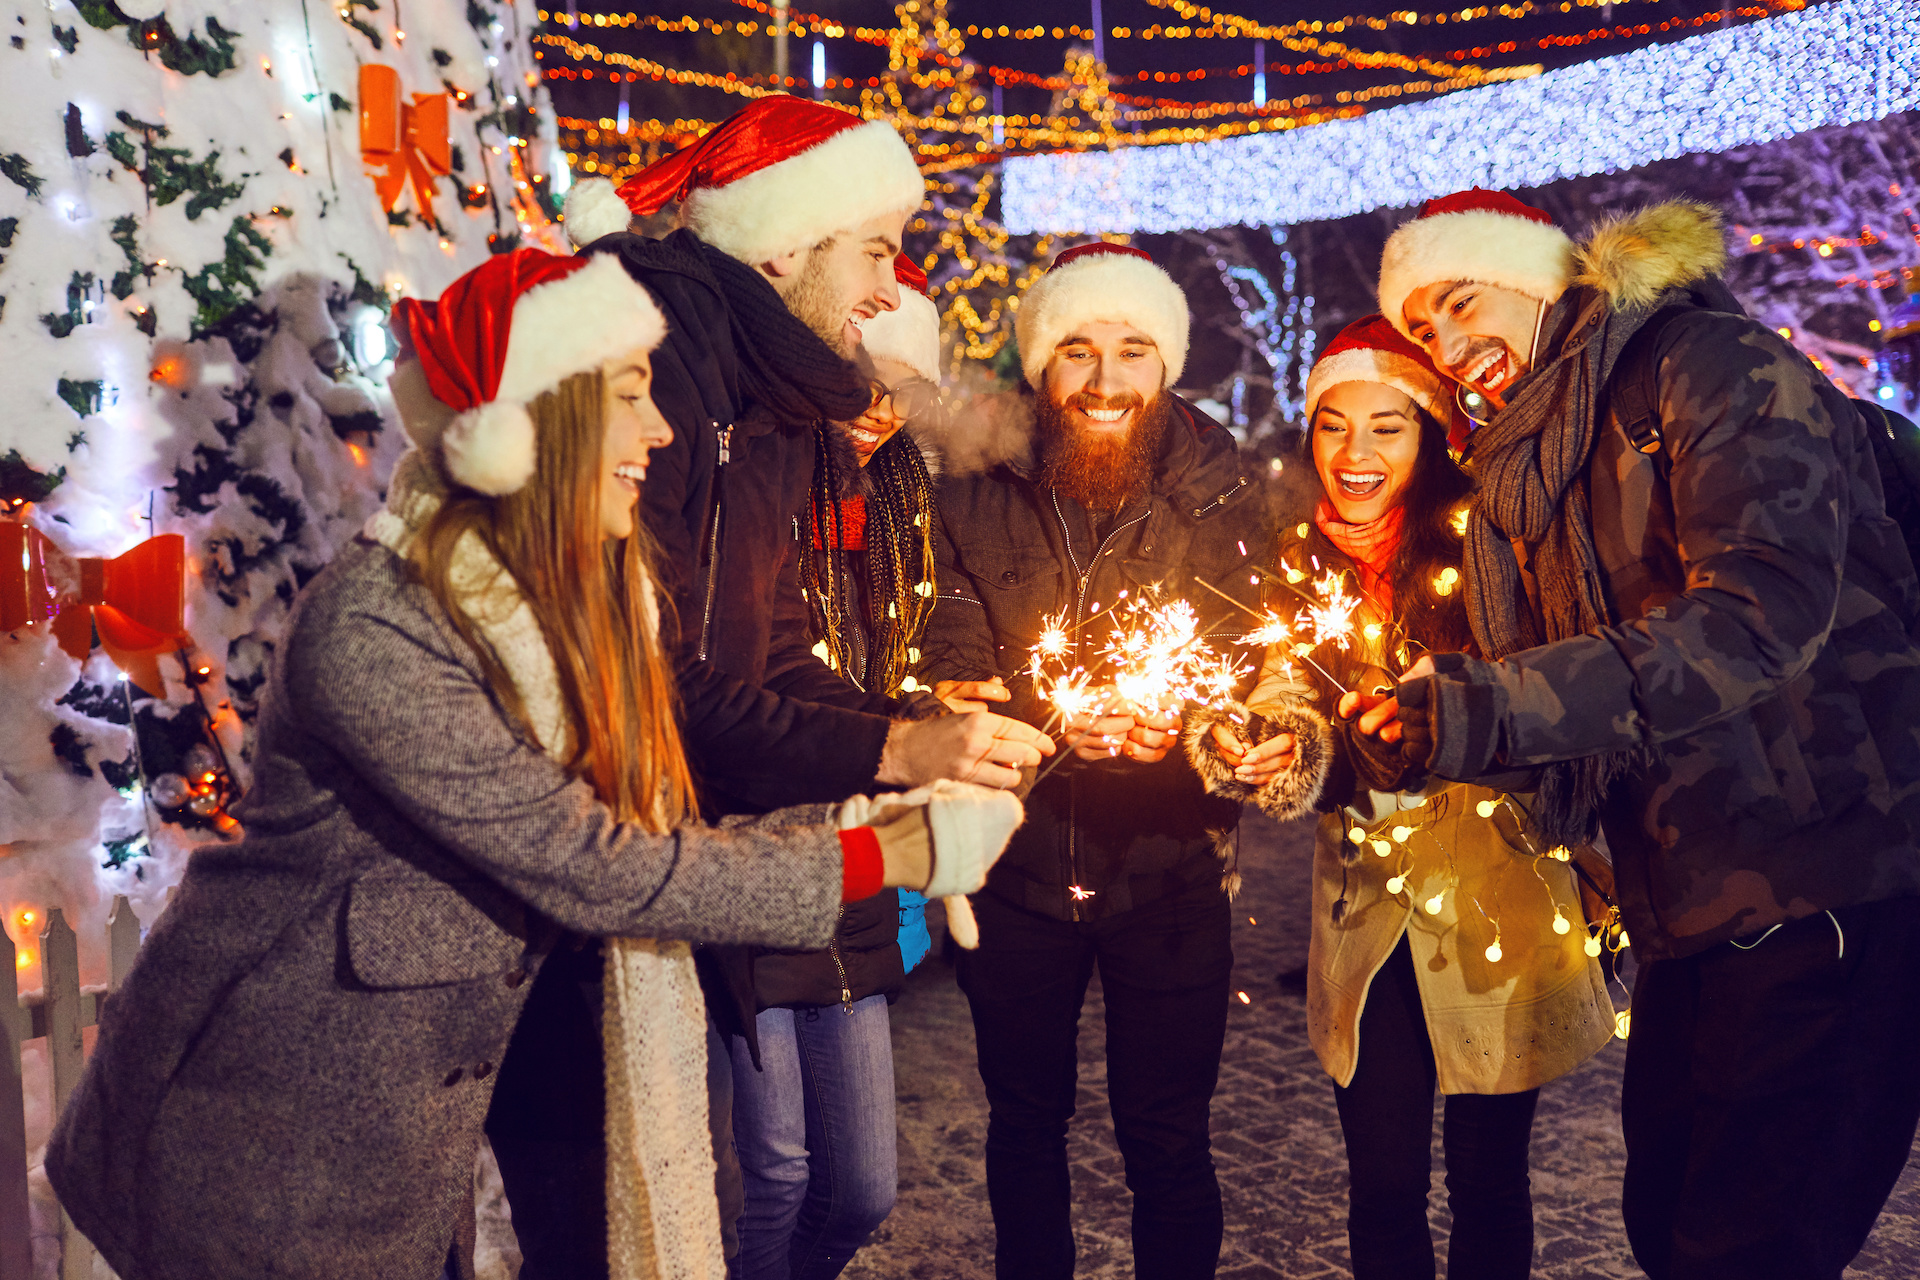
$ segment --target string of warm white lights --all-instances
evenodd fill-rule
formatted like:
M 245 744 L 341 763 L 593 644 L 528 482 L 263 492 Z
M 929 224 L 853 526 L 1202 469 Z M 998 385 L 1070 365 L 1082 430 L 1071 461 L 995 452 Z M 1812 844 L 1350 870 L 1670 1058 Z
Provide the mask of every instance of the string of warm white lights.
M 1438 100 L 1383 110 L 1313 128 L 1182 147 L 1010 158 L 1005 165 L 1003 217 L 1015 235 L 1040 228 L 1151 232 L 1236 225 L 1284 225 L 1341 217 L 1376 208 L 1402 208 L 1463 187 L 1529 188 L 1566 178 L 1639 167 L 1654 161 L 1771 141 L 1816 128 L 1870 120 L 1920 106 L 1920 8 L 1861 0 L 1836 0 L 1804 11 L 1561 69 L 1521 82 L 1470 89 Z

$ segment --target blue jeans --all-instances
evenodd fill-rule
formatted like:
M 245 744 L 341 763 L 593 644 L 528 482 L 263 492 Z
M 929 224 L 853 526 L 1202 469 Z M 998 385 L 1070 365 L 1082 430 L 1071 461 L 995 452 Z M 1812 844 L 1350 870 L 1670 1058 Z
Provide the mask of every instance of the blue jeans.
M 739 1218 L 738 1280 L 828 1280 L 837 1277 L 894 1205 L 897 1175 L 894 1085 L 887 1000 L 882 994 L 855 1001 L 851 1013 L 839 1005 L 813 1009 L 769 1009 L 756 1018 L 762 1069 L 755 1070 L 743 1039 L 731 1040 L 734 1081 L 734 1137 L 745 1185 L 745 1206 Z

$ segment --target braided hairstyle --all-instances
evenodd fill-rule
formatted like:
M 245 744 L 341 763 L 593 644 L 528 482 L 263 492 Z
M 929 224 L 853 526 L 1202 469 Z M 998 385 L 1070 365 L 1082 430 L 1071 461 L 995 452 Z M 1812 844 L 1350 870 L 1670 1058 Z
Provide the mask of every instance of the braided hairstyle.
M 859 476 L 866 481 L 866 559 L 870 613 L 863 626 L 871 640 L 864 688 L 889 696 L 898 696 L 918 655 L 916 645 L 932 609 L 935 577 L 933 534 L 935 507 L 932 481 L 920 450 L 904 428 L 877 450 Z M 822 545 L 816 555 L 804 539 L 799 564 L 803 596 L 807 602 L 814 639 L 825 643 L 827 665 L 852 681 L 845 626 L 852 603 L 846 597 L 846 552 L 842 545 L 840 494 L 844 491 L 844 451 L 834 449 L 828 433 L 841 429 L 824 421 L 816 427 L 816 469 L 809 506 L 812 528 Z

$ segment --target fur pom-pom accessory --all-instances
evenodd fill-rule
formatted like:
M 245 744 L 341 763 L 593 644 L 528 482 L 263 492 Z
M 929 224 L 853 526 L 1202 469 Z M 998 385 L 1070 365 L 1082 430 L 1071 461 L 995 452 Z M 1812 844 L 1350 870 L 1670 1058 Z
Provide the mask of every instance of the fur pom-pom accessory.
M 608 235 L 624 232 L 628 229 L 632 216 L 630 209 L 610 181 L 604 178 L 594 177 L 579 180 L 565 198 L 563 218 L 568 237 L 575 246 L 583 247 Z
M 441 438 L 443 461 L 448 475 L 458 483 L 490 497 L 516 492 L 533 476 L 536 463 L 536 428 L 525 406 L 506 401 L 493 401 L 456 416 Z
M 1210 793 L 1241 803 L 1251 802 L 1277 820 L 1290 820 L 1311 811 L 1320 796 L 1332 758 L 1331 730 L 1322 716 L 1305 706 L 1281 707 L 1269 715 L 1254 715 L 1243 704 L 1228 702 L 1219 707 L 1206 707 L 1188 716 L 1182 740 L 1188 759 Z M 1256 746 L 1283 732 L 1295 735 L 1294 763 L 1257 789 L 1237 779 L 1229 766 L 1220 758 L 1210 730 L 1216 725 L 1225 725 L 1240 739 Z
M 967 950 L 977 950 L 980 940 L 979 927 L 969 899 L 962 895 L 951 895 L 942 899 L 945 908 L 948 932 L 958 946 Z

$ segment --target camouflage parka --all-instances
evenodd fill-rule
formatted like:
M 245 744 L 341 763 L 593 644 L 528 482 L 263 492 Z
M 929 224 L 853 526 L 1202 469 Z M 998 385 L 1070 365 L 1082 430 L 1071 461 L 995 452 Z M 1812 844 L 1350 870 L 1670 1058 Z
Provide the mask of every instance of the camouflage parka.
M 1729 293 L 1688 254 L 1701 236 L 1662 237 L 1675 218 L 1672 206 L 1605 229 L 1609 244 L 1582 246 L 1587 273 L 1554 307 L 1580 307 L 1599 288 L 1616 305 L 1692 306 L 1656 334 L 1659 448 L 1641 453 L 1609 410 L 1584 473 L 1594 543 L 1614 624 L 1489 662 L 1458 654 L 1437 659 L 1437 674 L 1402 700 L 1428 709 L 1432 772 L 1455 781 L 1619 750 L 1645 749 L 1653 762 L 1613 784 L 1599 818 L 1615 860 L 1616 895 L 1638 956 L 1673 958 L 1824 910 L 1920 893 L 1920 653 L 1909 636 L 1920 588 L 1898 528 L 1887 518 L 1867 428 L 1846 397 L 1781 335 L 1742 314 Z

